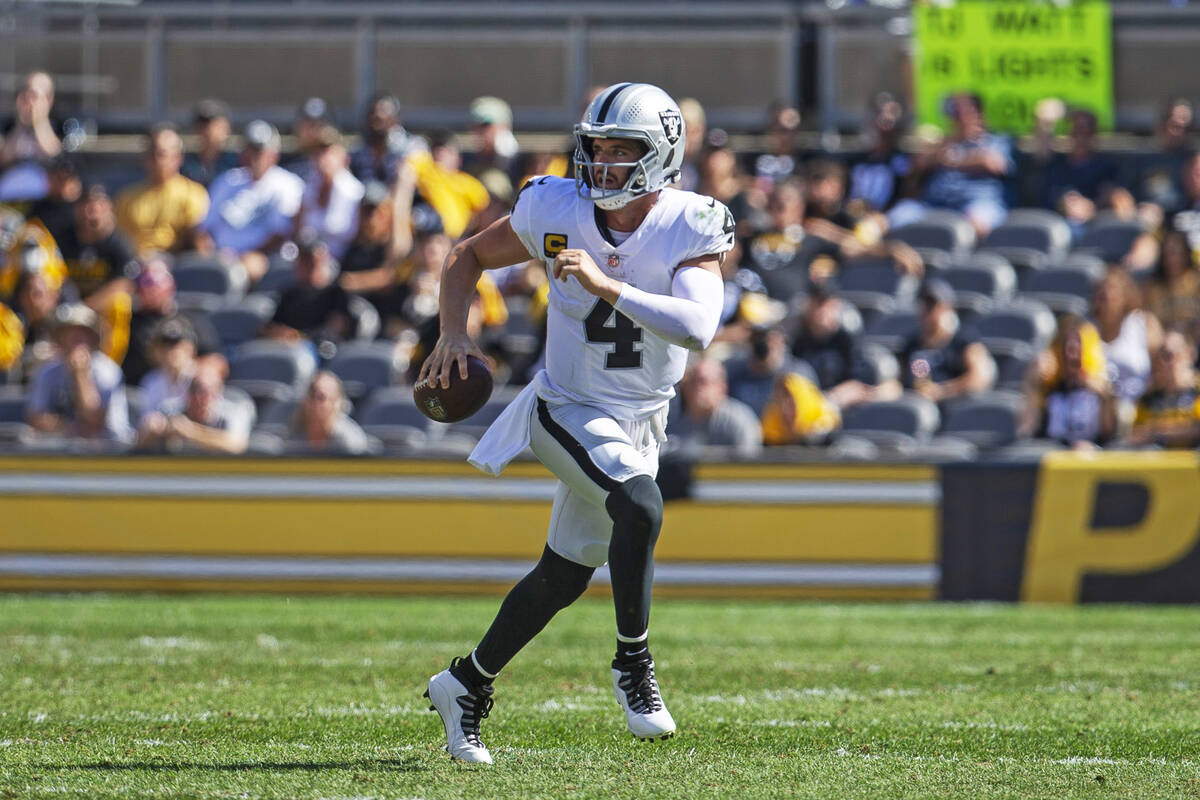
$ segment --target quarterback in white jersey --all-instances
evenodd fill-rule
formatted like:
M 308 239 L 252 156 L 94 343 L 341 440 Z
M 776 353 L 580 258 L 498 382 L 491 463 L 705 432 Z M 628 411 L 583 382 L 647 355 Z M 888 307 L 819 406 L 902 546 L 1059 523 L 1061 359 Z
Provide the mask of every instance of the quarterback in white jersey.
M 466 377 L 466 355 L 483 356 L 466 333 L 467 308 L 482 269 L 498 268 L 536 258 L 545 263 L 551 282 L 545 366 L 484 435 L 469 460 L 494 475 L 527 446 L 559 478 L 546 547 L 535 568 L 510 591 L 487 633 L 472 652 L 430 679 L 427 695 L 443 720 L 450 756 L 461 761 L 491 763 L 491 754 L 479 738 L 480 723 L 492 708 L 493 682 L 503 667 L 561 610 L 583 594 L 596 567 L 608 562 L 616 615 L 617 651 L 612 663 L 613 691 L 632 734 L 645 740 L 672 736 L 676 727 L 659 691 L 647 638 L 655 546 L 662 522 L 662 497 L 654 481 L 669 399 L 685 368 L 688 351 L 707 348 L 718 327 L 723 298 L 720 264 L 733 244 L 734 222 L 728 210 L 715 200 L 667 187 L 679 175 L 685 139 L 683 118 L 675 102 L 658 87 L 624 82 L 607 88 L 590 103 L 576 129 L 575 179 L 536 177 L 521 190 L 511 214 L 455 247 L 445 263 L 440 300 L 440 337 L 417 378 L 447 385 L 453 368 Z

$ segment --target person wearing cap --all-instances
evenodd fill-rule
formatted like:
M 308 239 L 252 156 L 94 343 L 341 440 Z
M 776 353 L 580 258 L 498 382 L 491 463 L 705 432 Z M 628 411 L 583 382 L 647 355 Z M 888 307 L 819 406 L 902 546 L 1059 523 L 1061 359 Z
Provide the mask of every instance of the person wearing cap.
M 142 395 L 142 418 L 152 412 L 161 412 L 168 401 L 179 401 L 183 399 L 197 367 L 197 350 L 195 330 L 187 319 L 181 316 L 171 316 L 160 321 L 150 334 L 150 347 L 153 361 L 159 366 L 145 375 L 140 384 Z
M 47 165 L 48 190 L 46 196 L 31 206 L 26 219 L 38 221 L 58 243 L 74 225 L 74 207 L 82 192 L 82 182 L 76 165 L 72 159 L 60 154 Z
M 423 139 L 409 133 L 401 124 L 399 99 L 389 95 L 376 95 L 369 104 L 365 116 L 362 134 L 362 144 L 350 156 L 350 170 L 361 182 L 378 181 L 390 186 L 397 180 L 401 166 L 411 155 L 428 149 Z
M 184 318 L 195 335 L 197 353 L 201 356 L 220 351 L 220 339 L 210 320 L 202 311 L 179 309 L 176 300 L 176 289 L 170 266 L 164 256 L 157 254 L 145 259 L 134 281 L 133 309 L 129 325 L 129 347 L 121 366 L 128 386 L 139 385 L 157 363 L 153 351 L 152 340 L 155 331 L 165 320 L 176 317 Z
M 937 403 L 964 395 L 986 391 L 992 387 L 995 377 L 995 365 L 989 353 L 971 328 L 961 325 L 954 308 L 954 293 L 950 285 L 941 279 L 933 278 L 925 281 L 918 295 L 918 330 L 902 346 L 899 356 L 902 382 L 905 388 L 913 390 Z
M 853 336 L 844 325 L 844 301 L 836 295 L 833 285 L 828 281 L 814 284 L 807 297 L 801 319 L 792 339 L 791 351 L 793 356 L 811 366 L 818 386 L 837 407 L 842 410 L 862 403 L 895 399 L 902 392 L 899 380 L 888 380 L 876 385 L 859 380 L 856 370 L 858 352 Z
M 326 129 L 333 126 L 327 103 L 320 97 L 313 96 L 306 99 L 297 110 L 293 130 L 296 143 L 296 150 L 281 158 L 280 166 L 296 174 L 307 182 L 312 171 L 314 157 L 327 138 L 325 134 Z
M 75 225 L 57 242 L 66 265 L 69 279 L 83 302 L 101 313 L 113 302 L 118 300 L 117 295 L 128 295 L 132 287 L 130 279 L 137 267 L 134 247 L 117 227 L 113 203 L 105 187 L 97 182 L 84 186 L 80 198 L 75 205 Z
M 197 246 L 203 252 L 223 251 L 239 257 L 251 279 L 256 281 L 266 272 L 268 255 L 275 252 L 291 233 L 304 191 L 304 183 L 298 176 L 278 166 L 280 136 L 275 127 L 262 120 L 255 120 L 247 126 L 244 137 L 243 166 L 222 174 L 210 186 L 210 209 L 197 234 Z
M 236 154 L 226 149 L 231 132 L 230 111 L 225 102 L 208 97 L 197 103 L 193 111 L 192 128 L 199 143 L 199 150 L 185 156 L 181 170 L 183 175 L 207 188 L 217 176 L 240 165 Z
M 98 349 L 101 339 L 100 320 L 95 311 L 83 304 L 70 304 L 58 307 L 53 338 L 59 354 L 33 376 L 26 406 L 27 421 L 35 431 L 88 439 L 127 442 L 131 437 L 124 383 L 119 367 Z
M 375 306 L 383 318 L 387 316 L 389 306 L 384 298 L 396 284 L 398 264 L 411 252 L 413 244 L 411 212 L 412 187 L 416 176 L 407 166 L 402 171 L 394 193 L 381 183 L 373 182 L 366 185 L 359 209 L 359 226 L 341 261 L 341 270 L 338 281 L 344 290 L 363 296 Z
M 470 104 L 468 112 L 475 141 L 475 152 L 464 158 L 463 169 L 478 179 L 489 169 L 498 169 L 514 181 L 519 177 L 515 172 L 519 145 L 512 131 L 512 112 L 508 103 L 500 98 L 492 96 L 476 97 Z
M 248 445 L 252 416 L 251 409 L 225 396 L 225 378 L 229 368 L 224 359 L 217 355 L 204 360 L 198 365 L 183 397 L 166 402 L 161 410 L 147 414 L 139 427 L 137 443 L 139 448 L 172 452 L 205 452 L 235 455 L 245 452 Z
M 298 252 L 294 266 L 296 283 L 284 290 L 271 320 L 264 328 L 264 337 L 288 342 L 317 341 L 330 340 L 335 342 L 344 340 L 353 333 L 352 319 L 349 308 L 349 294 L 336 282 L 337 266 L 326 244 L 312 232 L 303 231 L 296 241 Z
M 192 249 L 195 237 L 195 228 L 206 218 L 209 202 L 208 193 L 204 186 L 183 176 L 180 172 L 183 157 L 182 140 L 175 128 L 168 124 L 159 124 L 150 129 L 146 142 L 145 161 L 147 175 L 144 181 L 129 187 L 118 194 L 116 202 L 117 218 L 120 228 L 132 241 L 138 253 L 161 252 L 176 252 Z
M 301 207 L 295 222 L 296 230 L 312 230 L 328 245 L 335 259 L 341 259 L 358 228 L 359 205 L 364 193 L 364 186 L 348 169 L 348 155 L 341 136 L 335 128 L 327 125 L 322 127 L 316 135 L 310 150 L 310 164 Z

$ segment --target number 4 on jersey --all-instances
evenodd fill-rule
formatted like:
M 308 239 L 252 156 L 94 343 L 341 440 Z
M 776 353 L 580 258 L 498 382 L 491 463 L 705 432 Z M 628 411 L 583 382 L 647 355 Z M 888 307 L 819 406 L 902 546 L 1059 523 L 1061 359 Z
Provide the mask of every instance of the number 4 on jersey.
M 636 326 L 631 319 L 614 309 L 612 305 L 603 299 L 598 300 L 584 321 L 587 340 L 594 343 L 606 343 L 615 345 L 614 349 L 605 355 L 605 369 L 620 369 L 639 368 L 642 364 L 642 352 L 634 347 L 635 343 L 643 341 L 643 330 Z

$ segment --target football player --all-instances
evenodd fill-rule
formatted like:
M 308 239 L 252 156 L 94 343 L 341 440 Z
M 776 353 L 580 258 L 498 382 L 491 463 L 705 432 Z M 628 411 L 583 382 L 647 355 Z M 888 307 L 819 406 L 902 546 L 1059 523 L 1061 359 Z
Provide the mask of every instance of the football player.
M 685 369 L 688 351 L 707 348 L 717 329 L 724 299 L 720 265 L 734 241 L 734 221 L 727 208 L 713 199 L 668 187 L 679 175 L 685 144 L 684 122 L 678 106 L 663 90 L 649 84 L 621 83 L 606 88 L 591 101 L 575 128 L 575 178 L 534 177 L 520 191 L 511 214 L 455 247 L 445 263 L 440 296 L 440 337 L 417 376 L 448 386 L 452 369 L 466 378 L 466 356 L 483 356 L 466 332 L 467 309 L 481 270 L 542 259 L 551 279 L 545 366 L 492 425 L 468 460 L 494 475 L 527 446 L 559 478 L 546 546 L 538 564 L 507 594 L 492 625 L 473 651 L 430 679 L 427 695 L 444 722 L 451 757 L 465 762 L 491 763 L 492 757 L 480 738 L 480 723 L 492 707 L 493 679 L 552 617 L 583 594 L 596 568 L 608 561 L 616 618 L 616 653 L 611 665 L 614 691 L 632 735 L 651 740 L 672 735 L 676 726 L 661 697 L 647 640 L 654 553 L 664 507 L 655 480 L 669 401 Z

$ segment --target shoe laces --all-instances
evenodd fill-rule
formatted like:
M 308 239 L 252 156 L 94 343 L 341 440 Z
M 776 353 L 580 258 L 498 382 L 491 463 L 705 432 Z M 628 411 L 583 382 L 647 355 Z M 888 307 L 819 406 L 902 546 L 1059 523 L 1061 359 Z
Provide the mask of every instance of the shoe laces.
M 464 736 L 471 744 L 482 747 L 480 736 L 480 725 L 482 720 L 488 717 L 494 703 L 493 697 L 494 687 L 489 684 L 483 686 L 473 687 L 467 687 L 467 693 L 458 697 L 457 702 L 462 710 L 461 725 Z M 456 666 L 460 659 L 456 658 L 451 666 Z
M 664 707 L 655 677 L 653 660 L 647 659 L 633 663 L 613 662 L 613 667 L 621 672 L 618 684 L 625 694 L 629 707 L 638 714 L 654 713 Z

